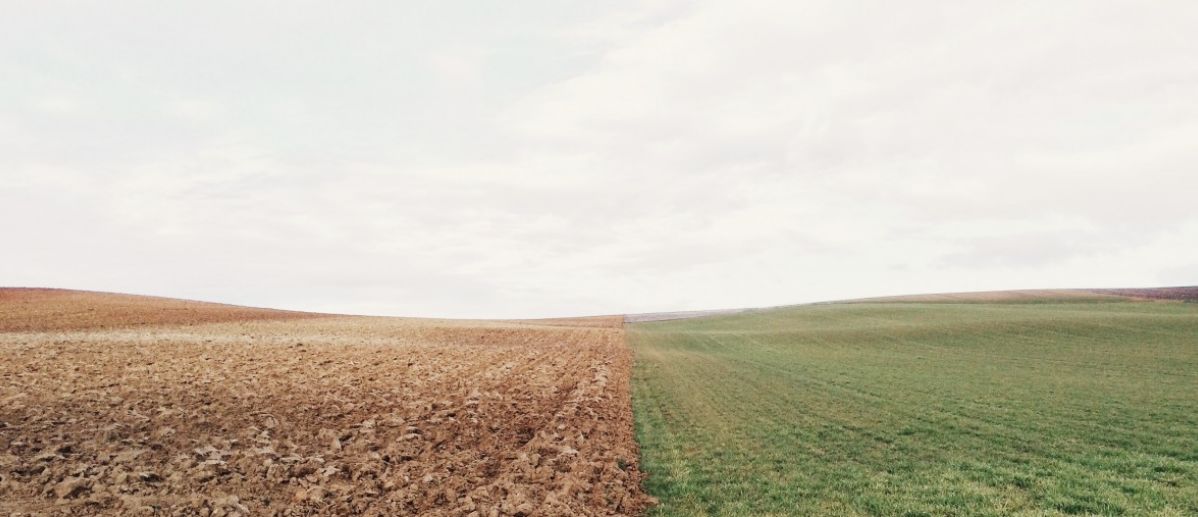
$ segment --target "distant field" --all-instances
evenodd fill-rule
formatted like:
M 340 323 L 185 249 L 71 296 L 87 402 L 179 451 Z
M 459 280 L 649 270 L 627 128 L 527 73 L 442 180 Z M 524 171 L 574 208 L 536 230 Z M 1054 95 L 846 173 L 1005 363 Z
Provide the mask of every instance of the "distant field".
M 175 325 L 188 326 L 221 322 L 267 320 L 291 320 L 327 317 L 321 314 L 254 308 L 167 298 L 110 293 L 56 289 L 18 288 L 0 288 L 0 332 L 13 332 L 22 331 L 39 332 L 115 328 L 133 328 L 149 326 Z
M 1108 290 L 1104 291 L 1072 289 L 1045 289 L 1041 290 L 1020 290 L 919 294 L 851 300 L 836 303 L 854 303 L 903 302 L 926 303 L 1054 303 L 1079 302 L 1127 301 L 1128 297 L 1120 290 Z M 1145 289 L 1144 292 L 1160 292 L 1162 289 Z
M 827 304 L 699 319 L 630 324 L 627 331 L 637 359 L 633 377 L 633 402 L 647 490 L 662 500 L 653 515 L 1198 515 L 1198 305 L 1173 302 L 1128 302 L 1099 295 L 1047 300 L 1030 296 L 998 296 L 997 301 L 1040 303 L 936 302 Z

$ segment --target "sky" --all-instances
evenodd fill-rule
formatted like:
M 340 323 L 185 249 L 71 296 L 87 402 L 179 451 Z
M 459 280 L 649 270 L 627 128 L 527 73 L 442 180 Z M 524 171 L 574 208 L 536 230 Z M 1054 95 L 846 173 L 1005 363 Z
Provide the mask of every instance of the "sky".
M 171 296 L 257 306 L 357 314 L 457 317 L 529 317 L 767 306 L 892 294 L 1030 288 L 1198 285 L 1198 3 L 1187 1 L 858 2 L 854 1 L 356 2 L 168 1 L 0 2 L 0 285 L 74 288 Z

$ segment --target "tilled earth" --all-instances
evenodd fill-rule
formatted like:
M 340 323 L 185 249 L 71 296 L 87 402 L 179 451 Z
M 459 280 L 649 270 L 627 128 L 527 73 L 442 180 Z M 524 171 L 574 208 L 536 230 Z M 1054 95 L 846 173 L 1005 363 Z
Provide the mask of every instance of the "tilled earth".
M 641 491 L 628 388 L 631 359 L 619 317 L 525 322 L 477 322 L 307 315 L 202 304 L 191 308 L 194 317 L 180 316 L 179 310 L 129 312 L 92 310 L 113 295 L 0 291 L 0 513 L 7 515 L 151 514 L 162 515 L 627 515 L 639 513 L 649 501 Z M 67 315 L 68 323 L 48 317 L 42 331 L 30 313 Z
M 1178 300 L 1194 302 L 1198 302 L 1198 286 L 1184 286 L 1182 287 L 1143 288 L 1101 289 L 1093 290 L 1096 292 L 1107 294 L 1136 298 L 1140 298 L 1162 300 Z

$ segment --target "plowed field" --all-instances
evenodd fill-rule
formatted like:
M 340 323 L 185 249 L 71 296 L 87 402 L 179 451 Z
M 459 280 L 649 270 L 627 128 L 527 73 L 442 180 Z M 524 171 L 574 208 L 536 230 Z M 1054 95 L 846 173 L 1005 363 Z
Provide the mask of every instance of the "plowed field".
M 618 318 L 501 322 L 327 316 L 66 291 L 0 290 L 0 514 L 310 515 L 315 514 L 414 515 L 620 515 L 637 513 L 644 507 L 628 391 L 631 356 Z

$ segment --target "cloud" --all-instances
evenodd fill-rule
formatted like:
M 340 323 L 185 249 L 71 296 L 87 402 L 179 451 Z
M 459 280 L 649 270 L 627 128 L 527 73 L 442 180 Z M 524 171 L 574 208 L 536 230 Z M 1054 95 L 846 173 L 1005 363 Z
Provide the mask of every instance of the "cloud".
M 202 99 L 182 99 L 168 103 L 165 108 L 166 112 L 172 115 L 189 122 L 200 123 L 207 123 L 215 121 L 225 115 L 225 109 L 220 103 Z
M 1198 9 L 1183 1 L 1140 5 L 1118 1 L 997 4 L 673 1 L 462 11 L 446 4 L 419 10 L 393 4 L 362 4 L 328 13 L 210 3 L 185 15 L 152 3 L 121 13 L 38 4 L 0 23 L 16 44 L 0 49 L 0 64 L 20 80 L 0 84 L 0 137 L 0 204 L 0 219 L 19 245 L 0 259 L 0 282 L 153 293 L 300 309 L 415 315 L 516 317 L 768 305 L 859 296 L 972 289 L 1181 283 L 1198 261 L 1198 218 L 1193 212 L 1198 73 Z

